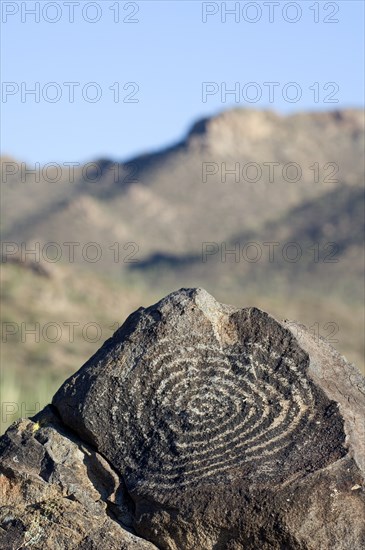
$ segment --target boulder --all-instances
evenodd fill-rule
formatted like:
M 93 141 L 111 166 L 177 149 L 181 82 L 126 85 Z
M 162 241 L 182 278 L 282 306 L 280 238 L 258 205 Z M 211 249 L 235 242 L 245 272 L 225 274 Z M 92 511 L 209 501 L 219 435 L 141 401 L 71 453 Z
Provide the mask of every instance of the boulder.
M 183 289 L 168 296 L 152 307 L 138 309 L 89 361 L 58 390 L 51 405 L 31 421 L 20 421 L 1 440 L 4 491 L 22 512 L 1 517 L 5 537 L 36 536 L 31 521 L 34 506 L 40 517 L 42 548 L 157 548 L 171 550 L 261 549 L 336 550 L 365 547 L 364 436 L 365 381 L 358 371 L 330 346 L 298 323 L 279 321 L 255 307 L 240 309 L 219 303 L 203 289 Z M 54 500 L 60 509 L 56 516 L 42 509 Z M 67 533 L 78 532 L 77 544 L 67 546 Z

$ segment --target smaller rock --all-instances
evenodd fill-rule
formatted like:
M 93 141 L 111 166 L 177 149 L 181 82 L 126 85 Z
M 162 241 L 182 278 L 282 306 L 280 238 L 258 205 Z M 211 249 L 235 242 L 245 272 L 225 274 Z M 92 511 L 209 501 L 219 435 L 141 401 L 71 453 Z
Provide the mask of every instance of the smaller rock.
M 1 465 L 0 470 L 1 505 L 0 510 L 0 549 L 17 550 L 21 548 L 63 550 L 156 550 L 155 546 L 133 535 L 130 505 L 123 492 L 121 480 L 102 456 L 63 427 L 52 407 L 47 407 L 33 420 L 20 420 L 12 425 L 0 442 Z

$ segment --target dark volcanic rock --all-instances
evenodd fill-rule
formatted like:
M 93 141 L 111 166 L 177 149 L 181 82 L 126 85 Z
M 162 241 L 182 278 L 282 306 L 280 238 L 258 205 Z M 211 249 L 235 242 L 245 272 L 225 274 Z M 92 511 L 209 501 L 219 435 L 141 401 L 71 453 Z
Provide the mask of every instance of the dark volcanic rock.
M 125 542 L 117 542 L 115 548 L 146 548 L 153 547 L 123 530 L 124 526 L 163 549 L 179 550 L 262 549 L 338 550 L 365 547 L 364 448 L 363 435 L 364 427 L 365 383 L 359 373 L 323 341 L 319 341 L 303 327 L 295 323 L 281 323 L 256 308 L 239 309 L 218 303 L 202 289 L 187 289 L 173 293 L 154 306 L 136 311 L 84 366 L 62 386 L 53 399 L 53 405 L 63 422 L 40 428 L 26 436 L 27 428 L 12 427 L 3 439 L 3 471 L 8 483 L 21 472 L 12 462 L 15 454 L 23 465 L 31 455 L 32 475 L 39 475 L 41 482 L 73 497 L 72 502 L 82 507 L 83 527 L 90 521 L 91 539 L 74 548 L 114 548 L 111 544 L 95 538 L 102 517 L 112 525 L 99 536 L 115 529 Z M 25 529 L 21 517 L 14 515 L 9 533 L 18 541 Z M 53 545 L 39 548 L 73 548 L 61 542 L 55 545 L 59 519 L 55 519 Z M 89 466 L 80 473 L 76 466 L 88 462 Z M 96 501 L 90 496 L 95 489 L 101 497 Z M 70 456 L 61 448 L 72 449 Z M 89 458 L 78 456 L 86 451 Z

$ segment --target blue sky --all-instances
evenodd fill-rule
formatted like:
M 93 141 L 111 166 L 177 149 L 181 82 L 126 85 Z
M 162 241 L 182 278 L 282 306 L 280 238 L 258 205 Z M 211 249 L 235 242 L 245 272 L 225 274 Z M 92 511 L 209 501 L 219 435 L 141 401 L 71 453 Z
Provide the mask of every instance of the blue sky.
M 101 157 L 123 159 L 164 146 L 181 138 L 196 119 L 235 106 L 273 109 L 282 113 L 364 106 L 364 5 L 363 1 L 316 2 L 312 1 L 284 2 L 275 7 L 263 1 L 247 2 L 153 1 L 125 2 L 112 1 L 90 2 L 83 0 L 76 2 L 8 2 L 2 0 L 2 153 L 30 162 L 81 162 Z M 39 10 L 39 23 L 27 10 Z M 240 8 L 235 13 L 223 15 L 236 5 Z M 37 96 L 25 93 L 32 88 L 37 90 Z M 71 6 L 74 11 L 74 22 L 70 22 Z M 72 88 L 75 101 L 70 102 Z M 236 92 L 225 94 L 225 88 Z M 339 21 L 325 23 L 323 19 Z

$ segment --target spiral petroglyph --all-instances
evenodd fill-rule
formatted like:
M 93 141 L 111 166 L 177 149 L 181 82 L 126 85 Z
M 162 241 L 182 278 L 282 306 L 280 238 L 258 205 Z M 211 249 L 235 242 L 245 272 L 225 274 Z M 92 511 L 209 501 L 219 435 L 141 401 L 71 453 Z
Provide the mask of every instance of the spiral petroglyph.
M 134 370 L 121 379 L 123 410 L 128 412 L 121 416 L 120 402 L 111 409 L 113 431 L 118 434 L 117 427 L 123 426 L 122 435 L 114 441 L 120 455 L 115 455 L 115 461 L 122 464 L 127 472 L 148 470 L 148 479 L 142 481 L 147 488 L 169 489 L 173 484 L 183 486 L 227 475 L 231 469 L 241 468 L 246 478 L 252 475 L 263 480 L 289 474 L 299 470 L 313 467 L 313 448 L 326 424 L 324 411 L 317 411 L 315 390 L 290 356 L 282 357 L 262 342 L 247 342 L 242 349 L 225 350 L 215 345 L 202 344 L 190 334 L 187 341 L 163 339 L 147 351 L 141 363 L 149 366 L 148 385 L 143 365 L 138 375 Z
M 334 456 L 345 455 L 343 428 L 336 405 L 327 399 L 307 376 L 308 358 L 291 333 L 265 313 L 254 308 L 239 310 L 220 305 L 204 291 L 184 291 L 166 299 L 153 308 L 136 313 L 126 324 L 123 339 L 119 340 L 123 330 L 115 335 L 115 343 L 107 362 L 95 362 L 99 375 L 90 377 L 86 372 L 79 380 L 88 380 L 89 388 L 83 414 L 87 413 L 87 420 L 81 428 L 92 438 L 103 426 L 107 427 L 107 436 L 98 436 L 97 445 L 105 451 L 107 457 L 123 475 L 129 488 L 148 494 L 167 492 L 172 488 L 229 481 L 232 477 L 263 484 L 277 482 L 318 469 Z M 70 409 L 56 396 L 57 405 L 66 416 Z M 66 387 L 66 401 L 70 399 L 70 393 Z

